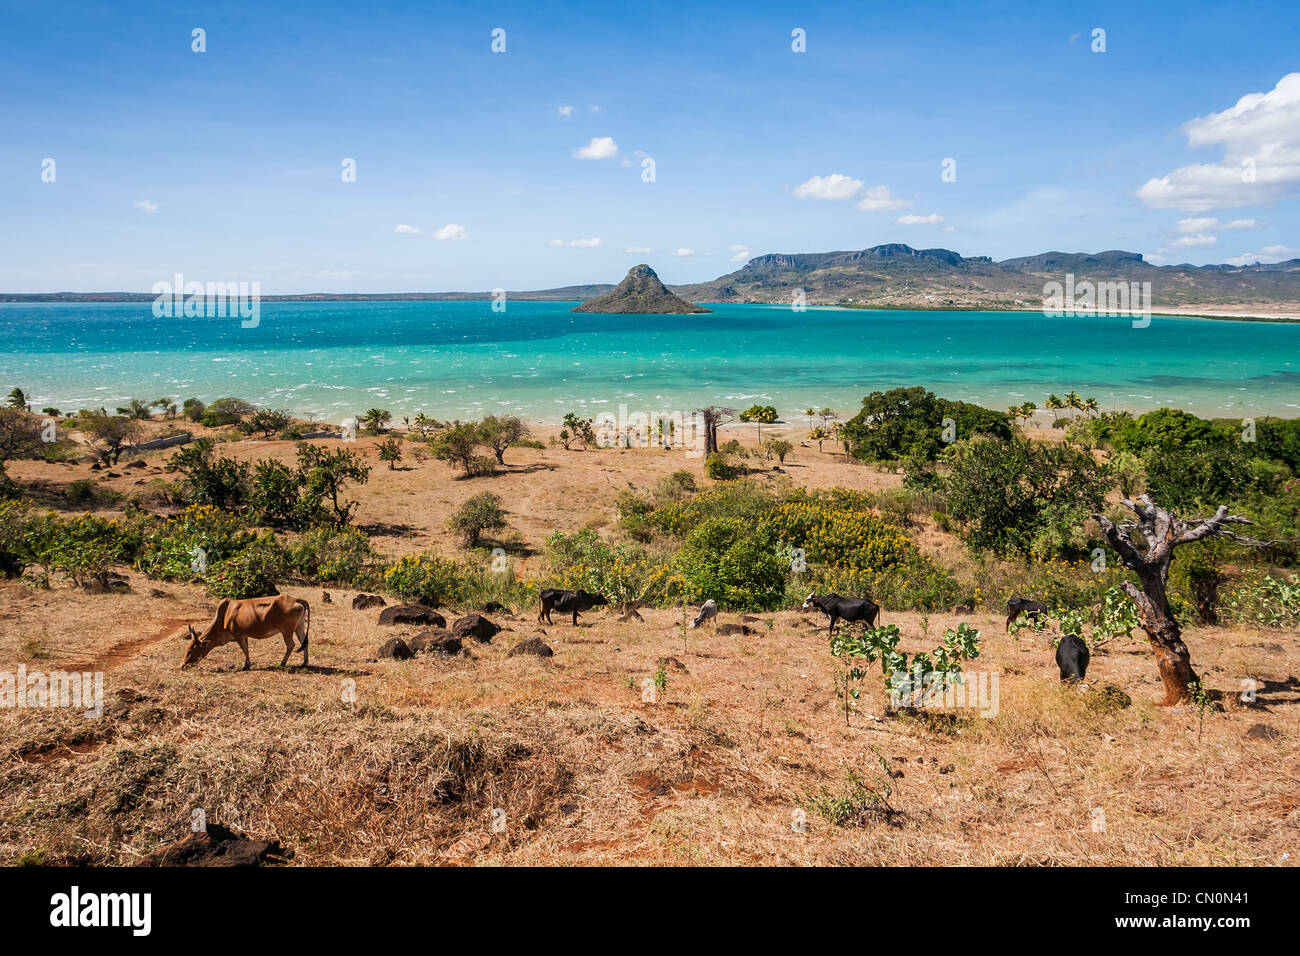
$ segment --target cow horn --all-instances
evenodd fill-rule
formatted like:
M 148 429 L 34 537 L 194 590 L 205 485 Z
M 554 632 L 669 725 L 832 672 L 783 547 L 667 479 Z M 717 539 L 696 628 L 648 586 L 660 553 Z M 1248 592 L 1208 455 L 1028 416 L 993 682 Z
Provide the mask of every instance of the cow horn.
M 187 629 L 190 639 L 197 639 L 198 636 L 191 625 L 187 625 Z

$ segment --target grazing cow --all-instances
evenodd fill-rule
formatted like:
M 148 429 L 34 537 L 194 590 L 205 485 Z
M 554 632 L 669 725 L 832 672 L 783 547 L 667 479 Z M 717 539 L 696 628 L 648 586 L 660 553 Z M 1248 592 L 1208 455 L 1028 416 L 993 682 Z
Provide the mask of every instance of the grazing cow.
M 1074 634 L 1063 635 L 1057 648 L 1055 657 L 1060 673 L 1060 681 L 1083 681 L 1089 664 L 1090 654 L 1086 643 Z
M 552 623 L 550 615 L 552 610 L 557 610 L 563 613 L 572 613 L 572 623 L 577 626 L 579 612 L 590 610 L 592 607 L 607 605 L 608 601 L 602 595 L 581 590 L 569 590 L 545 589 L 539 593 L 540 603 L 538 622 Z
M 718 608 L 715 600 L 709 598 L 702 606 L 698 614 L 689 624 L 689 628 L 697 628 L 707 621 L 715 619 L 718 613 Z
M 875 627 L 880 610 L 879 606 L 868 599 L 842 597 L 834 593 L 819 597 L 814 593 L 810 593 L 803 604 L 803 610 L 817 609 L 830 618 L 830 625 L 828 633 L 833 634 L 835 625 L 840 619 L 850 622 L 863 622 L 869 627 Z
M 190 642 L 182 665 L 183 669 L 194 666 L 215 648 L 232 642 L 237 643 L 243 652 L 245 660 L 243 670 L 251 668 L 248 639 L 261 639 L 279 635 L 284 639 L 286 649 L 280 667 L 284 667 L 294 647 L 293 640 L 296 634 L 300 641 L 298 648 L 303 654 L 303 667 L 308 664 L 308 637 L 310 614 L 308 601 L 284 595 L 239 600 L 225 599 L 218 604 L 214 617 L 200 635 L 192 626 L 188 627 Z
M 1008 612 L 1005 630 L 1009 632 L 1010 624 L 1022 613 L 1026 614 L 1031 620 L 1036 621 L 1046 614 L 1048 609 L 1044 603 L 1018 597 L 1013 597 L 1008 602 Z

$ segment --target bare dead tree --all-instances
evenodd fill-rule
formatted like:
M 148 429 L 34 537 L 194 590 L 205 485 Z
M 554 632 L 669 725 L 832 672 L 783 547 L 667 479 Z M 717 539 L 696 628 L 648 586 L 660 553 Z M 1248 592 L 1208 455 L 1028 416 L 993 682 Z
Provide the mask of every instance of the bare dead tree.
M 1239 535 L 1229 529 L 1230 525 L 1252 524 L 1246 517 L 1230 514 L 1226 505 L 1220 505 L 1213 517 L 1184 520 L 1155 504 L 1147 494 L 1133 500 L 1125 498 L 1120 502 L 1135 513 L 1137 521 L 1118 525 L 1102 515 L 1094 514 L 1105 536 L 1126 567 L 1138 573 L 1140 587 L 1126 581 L 1122 586 L 1137 604 L 1140 622 L 1153 648 L 1165 691 L 1163 706 L 1170 706 L 1189 700 L 1191 696 L 1189 685 L 1199 680 L 1190 663 L 1190 654 L 1170 607 L 1167 589 L 1168 575 L 1175 548 L 1206 538 L 1219 537 L 1256 547 L 1267 547 L 1271 544 Z
M 736 409 L 716 406 L 711 406 L 698 410 L 703 422 L 705 434 L 705 455 L 718 452 L 717 432 L 719 425 L 724 424 L 732 420 L 736 413 Z

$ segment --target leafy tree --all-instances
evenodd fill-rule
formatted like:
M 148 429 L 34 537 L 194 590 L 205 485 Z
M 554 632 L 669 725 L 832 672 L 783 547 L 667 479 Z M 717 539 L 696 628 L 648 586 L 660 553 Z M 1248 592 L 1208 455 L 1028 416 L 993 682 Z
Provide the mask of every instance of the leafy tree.
M 495 493 L 485 492 L 470 498 L 456 511 L 448 522 L 448 528 L 460 538 L 462 544 L 468 548 L 474 548 L 479 546 L 485 534 L 502 530 L 507 527 L 506 513 L 501 507 L 501 500 Z
M 92 446 L 104 464 L 116 465 L 124 449 L 138 441 L 141 431 L 137 420 L 122 416 L 112 416 L 99 412 L 83 416 L 85 433 L 92 439 Z
M 393 417 L 389 411 L 372 407 L 360 417 L 359 423 L 374 435 L 382 434 Z
M 971 548 L 999 553 L 1024 552 L 1044 557 L 1053 555 L 1080 543 L 1075 530 L 1089 513 L 1100 507 L 1110 483 L 1108 474 L 1089 453 L 1064 445 L 1051 445 L 1018 438 L 1007 441 L 982 436 L 954 445 L 942 458 L 948 472 L 937 483 L 949 514 L 962 523 L 961 537 Z
M 8 407 L 15 408 L 21 410 L 28 410 L 29 404 L 24 392 L 21 388 L 15 387 L 10 392 L 8 396 Z
M 239 423 L 239 429 L 245 434 L 261 433 L 265 439 L 286 429 L 291 425 L 292 421 L 288 413 L 282 410 L 258 409 L 250 418 Z
M 396 438 L 391 437 L 386 439 L 378 446 L 378 458 L 388 464 L 389 470 L 395 470 L 396 464 L 402 460 L 402 442 Z
M 597 441 L 592 419 L 583 419 L 574 413 L 566 413 L 563 420 L 563 430 L 559 433 L 564 448 L 568 450 L 572 441 L 579 441 L 585 449 Z
M 944 418 L 953 419 L 956 439 L 966 439 L 978 433 L 1004 439 L 1011 439 L 1011 427 L 1005 414 L 971 404 L 940 398 L 920 386 L 873 393 L 863 399 L 862 410 L 842 428 L 844 440 L 857 458 L 870 461 L 894 461 L 903 459 L 934 460 L 944 447 Z
M 249 502 L 259 521 L 272 525 L 303 529 L 309 527 L 318 516 L 318 511 L 301 498 L 301 482 L 299 474 L 287 465 L 274 459 L 262 459 L 253 464 L 249 483 L 250 487 Z
M 482 433 L 475 423 L 457 423 L 439 432 L 429 443 L 431 452 L 437 459 L 447 461 L 461 468 L 466 477 L 476 474 L 477 466 L 478 450 L 482 443 Z
M 12 405 L 0 407 L 0 498 L 17 493 L 17 486 L 6 474 L 6 464 L 12 460 L 40 457 L 42 452 L 41 431 L 39 420 L 27 413 L 24 408 Z
M 771 405 L 761 405 L 755 404 L 741 413 L 739 417 L 742 422 L 756 422 L 762 424 L 770 424 L 776 421 L 778 417 L 776 408 Z
M 822 445 L 824 441 L 828 440 L 832 437 L 828 430 L 822 426 L 816 426 L 809 432 L 809 439 L 817 442 L 819 452 L 822 452 Z
M 188 420 L 196 423 L 200 421 L 205 411 L 206 407 L 203 402 L 196 398 L 189 398 L 184 401 L 182 407 L 182 415 Z
M 139 399 L 131 398 L 127 406 L 118 408 L 117 413 L 129 418 L 143 420 L 148 420 L 151 416 L 151 407 L 149 403 Z
M 767 448 L 771 454 L 776 456 L 781 464 L 783 464 L 787 455 L 792 451 L 793 447 L 792 443 L 786 440 L 780 439 L 775 439 L 766 443 Z
M 168 469 L 181 473 L 183 494 L 189 504 L 205 504 L 228 510 L 243 504 L 249 496 L 249 464 L 216 454 L 216 444 L 211 438 L 202 438 L 183 448 L 168 461 Z
M 529 436 L 529 429 L 518 416 L 503 416 L 489 415 L 479 425 L 481 443 L 492 449 L 498 464 L 504 465 L 504 453 L 510 446 Z
M 343 496 L 346 488 L 351 483 L 364 484 L 368 479 L 371 470 L 356 453 L 348 449 L 327 450 L 300 441 L 297 446 L 300 493 L 300 513 L 320 513 L 327 502 L 332 512 L 327 516 L 338 526 L 348 524 L 358 502 L 345 500 Z
M 255 413 L 257 409 L 250 403 L 244 400 L 236 398 L 221 398 L 208 405 L 204 411 L 200 420 L 203 425 L 210 427 L 219 427 L 237 424 L 247 417 Z

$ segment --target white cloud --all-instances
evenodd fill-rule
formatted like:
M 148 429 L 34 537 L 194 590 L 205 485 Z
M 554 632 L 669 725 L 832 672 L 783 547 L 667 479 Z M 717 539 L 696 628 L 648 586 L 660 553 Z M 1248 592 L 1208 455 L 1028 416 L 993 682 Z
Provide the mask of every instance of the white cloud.
M 728 250 L 735 254 L 729 260 L 733 262 L 744 262 L 753 256 L 750 249 L 747 245 L 741 244 L 730 245 Z
M 1269 263 L 1281 262 L 1294 258 L 1300 258 L 1300 249 L 1288 247 L 1281 245 L 1271 245 L 1258 252 L 1245 254 L 1240 256 L 1230 258 L 1225 261 L 1229 264 L 1238 266 L 1252 264 L 1256 262 Z
M 159 207 L 153 202 L 147 199 L 137 201 L 133 204 L 136 208 L 140 209 L 148 213 L 152 213 L 157 211 Z
M 462 240 L 466 238 L 466 230 L 462 225 L 451 223 L 436 230 L 432 233 L 433 237 L 440 240 Z
M 688 248 L 680 248 L 670 253 L 670 255 L 677 257 L 686 257 L 695 256 L 696 254 L 695 250 Z
M 1167 249 L 1195 248 L 1208 247 L 1213 246 L 1217 244 L 1217 236 L 1204 234 L 1195 234 L 1180 237 L 1170 243 Z M 1162 249 L 1161 252 L 1167 251 Z
M 1255 230 L 1261 228 L 1266 224 L 1261 221 L 1251 218 L 1233 220 L 1229 222 L 1222 222 L 1216 217 L 1199 217 L 1197 218 L 1186 218 L 1178 221 L 1173 228 L 1174 233 L 1183 234 L 1205 233 L 1214 230 Z
M 562 247 L 578 247 L 587 248 L 598 247 L 602 245 L 602 239 L 594 237 L 592 238 L 582 238 L 570 240 L 554 239 L 548 240 L 548 245 Z
M 897 218 L 894 224 L 903 225 L 938 224 L 942 222 L 946 219 L 942 215 L 936 214 L 931 214 L 923 216 L 914 214 L 908 214 Z
M 570 105 L 560 105 L 558 108 L 559 115 L 566 117 L 572 116 L 574 112 L 574 107 Z
M 395 228 L 394 232 L 397 234 L 410 235 L 419 235 L 422 231 L 420 228 L 405 224 L 398 224 Z
M 573 153 L 574 158 L 581 159 L 592 159 L 597 160 L 611 158 L 618 154 L 618 146 L 611 137 L 593 137 L 587 146 L 580 148 Z
M 600 105 L 591 105 L 590 108 L 590 112 L 595 113 L 601 113 L 602 109 Z
M 634 246 L 632 247 L 628 247 L 625 251 L 626 253 L 635 254 L 650 254 L 654 251 L 649 247 L 640 247 Z
M 952 233 L 956 231 L 955 227 L 948 225 L 944 225 L 941 230 L 945 233 Z
M 893 196 L 887 186 L 881 185 L 866 189 L 856 206 L 859 210 L 871 212 L 876 211 L 890 211 L 900 209 L 912 204 L 911 202 Z
M 1220 145 L 1224 155 L 1218 163 L 1195 163 L 1177 168 L 1166 175 L 1150 179 L 1135 194 L 1150 208 L 1169 208 L 1194 213 L 1203 213 L 1215 209 L 1276 202 L 1294 195 L 1300 186 L 1300 72 L 1282 77 L 1271 91 L 1244 95 L 1229 109 L 1191 120 L 1184 126 L 1191 149 Z
M 798 199 L 821 199 L 840 200 L 852 198 L 862 187 L 862 181 L 837 173 L 825 177 L 814 176 L 793 189 L 793 196 Z

